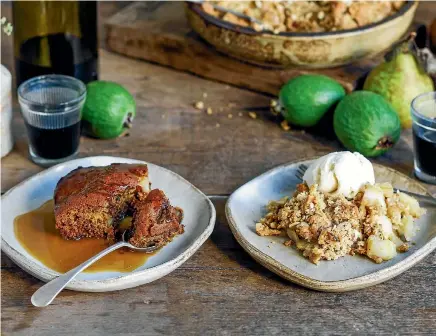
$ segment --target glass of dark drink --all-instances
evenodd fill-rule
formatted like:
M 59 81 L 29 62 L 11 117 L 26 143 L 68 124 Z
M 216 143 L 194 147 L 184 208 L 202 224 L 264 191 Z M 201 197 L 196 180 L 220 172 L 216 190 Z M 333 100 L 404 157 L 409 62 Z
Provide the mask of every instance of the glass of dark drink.
M 412 101 L 411 108 L 413 123 L 414 153 L 414 167 L 416 176 L 423 181 L 432 184 L 436 184 L 436 92 L 430 92 L 419 95 Z
M 73 77 L 61 75 L 45 75 L 30 79 L 21 84 L 18 89 L 18 97 L 29 140 L 29 154 L 32 161 L 41 166 L 49 166 L 69 160 L 77 155 L 80 139 L 80 128 L 81 112 L 86 96 L 86 87 L 84 83 Z

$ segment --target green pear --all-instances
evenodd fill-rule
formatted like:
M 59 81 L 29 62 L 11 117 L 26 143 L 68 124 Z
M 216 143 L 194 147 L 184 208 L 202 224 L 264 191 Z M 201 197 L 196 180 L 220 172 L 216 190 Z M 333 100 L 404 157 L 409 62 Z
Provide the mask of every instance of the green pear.
M 422 93 L 434 91 L 434 85 L 432 80 L 421 65 L 414 51 L 415 46 L 413 40 L 414 36 L 412 34 L 412 41 L 410 38 L 400 43 L 385 57 L 385 61 L 373 69 L 369 74 L 364 84 L 364 90 L 372 91 L 379 94 L 391 103 L 398 115 L 403 128 L 410 128 L 412 124 L 410 109 L 411 101 L 417 96 Z

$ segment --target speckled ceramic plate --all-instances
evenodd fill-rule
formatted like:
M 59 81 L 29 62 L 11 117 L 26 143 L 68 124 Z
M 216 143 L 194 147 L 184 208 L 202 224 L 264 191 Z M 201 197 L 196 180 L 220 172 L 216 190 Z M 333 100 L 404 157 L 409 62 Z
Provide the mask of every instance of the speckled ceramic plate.
M 311 161 L 303 162 L 283 165 L 269 171 L 242 186 L 231 195 L 226 205 L 226 214 L 231 229 L 236 239 L 247 252 L 258 262 L 273 272 L 284 278 L 303 286 L 322 291 L 338 292 L 359 289 L 383 282 L 396 276 L 408 269 L 432 252 L 436 247 L 436 207 L 429 204 L 420 199 L 421 206 L 427 208 L 427 213 L 418 220 L 417 224 L 420 229 L 413 240 L 415 244 L 405 253 L 400 253 L 392 260 L 379 264 L 375 263 L 368 258 L 360 256 L 346 256 L 334 261 L 321 261 L 318 266 L 313 264 L 292 247 L 283 246 L 284 237 L 260 237 L 255 232 L 255 223 L 266 214 L 266 205 L 269 200 L 277 200 L 294 192 L 299 180 L 295 177 L 296 169 L 300 163 L 308 165 Z M 374 164 L 374 168 L 377 182 L 390 182 L 395 187 L 421 194 L 427 194 L 426 189 L 416 181 L 390 168 Z
M 185 233 L 177 237 L 171 242 L 154 255 L 147 259 L 146 263 L 130 273 L 110 272 L 84 273 L 79 274 L 66 288 L 81 291 L 100 292 L 125 289 L 148 283 L 158 279 L 170 273 L 191 257 L 212 233 L 216 216 L 215 208 L 209 199 L 199 190 L 187 181 L 173 172 L 153 164 L 148 163 L 150 180 L 153 188 L 161 188 L 166 194 L 173 205 L 181 207 L 184 211 L 183 223 L 185 227 Z M 17 240 L 14 233 L 14 217 L 37 208 L 52 197 L 55 186 L 60 178 L 79 166 L 102 166 L 117 162 L 122 163 L 145 163 L 141 161 L 123 158 L 101 156 L 74 160 L 55 166 L 40 173 L 21 183 L 7 192 L 2 198 L 1 231 L 2 242 L 1 249 L 18 265 L 27 272 L 44 281 L 50 281 L 59 274 L 46 266 L 29 254 L 20 244 Z

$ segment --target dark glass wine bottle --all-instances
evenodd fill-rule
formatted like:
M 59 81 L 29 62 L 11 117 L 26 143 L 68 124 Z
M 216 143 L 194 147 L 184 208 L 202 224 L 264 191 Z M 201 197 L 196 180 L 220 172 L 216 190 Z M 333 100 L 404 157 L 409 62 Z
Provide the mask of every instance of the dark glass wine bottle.
M 16 68 L 17 85 L 30 78 L 46 74 L 61 74 L 75 77 L 86 83 L 97 79 L 98 75 L 97 19 L 96 14 L 97 5 L 95 1 L 13 1 L 14 49 Z

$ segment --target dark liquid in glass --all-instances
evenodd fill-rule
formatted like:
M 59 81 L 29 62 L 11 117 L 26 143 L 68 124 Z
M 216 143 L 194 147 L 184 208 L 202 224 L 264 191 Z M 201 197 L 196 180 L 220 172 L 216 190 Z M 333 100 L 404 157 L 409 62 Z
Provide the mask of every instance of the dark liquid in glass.
M 427 174 L 432 176 L 436 176 L 436 131 L 427 130 L 423 129 L 418 129 L 418 126 L 414 125 L 413 134 L 414 139 L 415 157 L 419 169 L 423 172 Z
M 33 126 L 26 122 L 26 126 L 28 131 L 29 140 L 32 149 L 36 155 L 46 159 L 59 159 L 67 157 L 74 154 L 78 149 L 80 138 L 80 121 L 77 123 L 64 128 L 54 129 L 46 129 Z
M 51 74 L 59 74 L 71 76 L 79 79 L 86 83 L 97 79 L 97 50 L 90 50 L 84 46 L 84 40 L 70 34 L 59 33 L 45 36 L 34 37 L 24 42 L 20 47 L 20 58 L 16 58 L 17 81 L 18 85 L 26 80 L 36 76 Z M 41 56 L 46 54 L 41 50 L 43 45 L 49 45 L 49 51 L 47 56 L 50 60 L 50 67 L 37 65 Z

